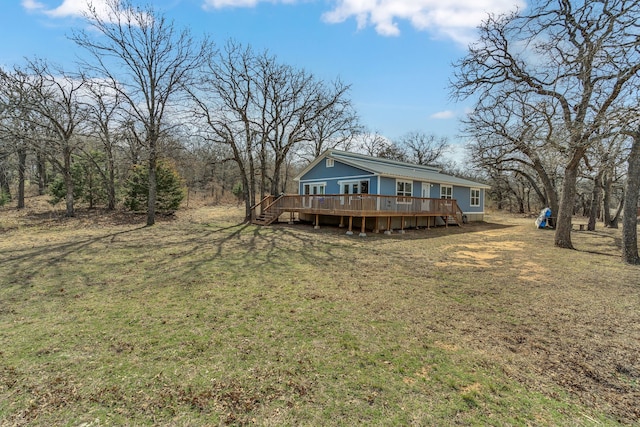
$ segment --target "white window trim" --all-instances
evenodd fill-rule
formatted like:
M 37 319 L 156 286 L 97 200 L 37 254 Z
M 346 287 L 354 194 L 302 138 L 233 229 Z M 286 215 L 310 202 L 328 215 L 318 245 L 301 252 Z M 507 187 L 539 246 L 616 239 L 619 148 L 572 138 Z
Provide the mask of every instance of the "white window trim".
M 368 192 L 369 190 L 369 192 L 365 194 L 370 194 L 370 192 L 371 184 L 370 179 L 354 179 L 352 180 L 341 180 L 337 181 L 338 183 L 340 194 L 344 194 L 342 192 L 344 188 L 344 185 L 348 184 L 350 187 L 350 189 L 353 184 L 358 184 L 358 193 L 348 193 L 351 194 L 362 194 L 361 192 L 362 190 L 360 185 L 362 181 L 367 182 Z
M 477 188 L 470 188 L 470 207 L 479 207 L 481 203 L 481 189 Z M 477 202 L 478 203 L 474 204 L 474 199 L 473 192 L 476 191 L 477 191 Z
M 441 184 L 440 187 L 440 198 L 450 200 L 448 199 L 453 199 L 453 186 L 451 185 L 445 185 Z M 451 189 L 451 193 L 450 196 L 446 194 L 443 193 L 443 189 L 444 189 L 447 188 Z M 442 197 L 445 196 L 447 197 Z
M 330 158 L 326 158 L 326 162 L 325 164 L 326 168 L 329 168 L 334 167 L 334 159 Z
M 421 184 L 421 197 L 423 197 L 424 189 L 428 189 L 428 193 L 429 197 L 426 198 L 430 198 L 431 192 L 431 188 L 433 184 L 429 183 L 431 182 L 422 181 Z
M 413 191 L 414 185 L 413 181 L 398 179 L 396 179 L 395 186 L 396 192 L 396 196 L 399 199 L 396 199 L 396 203 L 399 204 L 411 204 L 412 200 L 405 201 L 400 199 L 399 198 L 409 197 L 413 197 Z M 398 192 L 398 185 L 399 183 L 410 184 L 411 186 L 411 190 L 409 195 L 403 194 L 404 195 L 399 195 Z M 403 193 L 406 193 L 406 191 L 403 191 Z
M 326 193 L 327 182 L 325 181 L 323 182 L 306 182 L 302 183 L 302 195 L 306 196 L 323 195 Z M 315 194 L 311 193 L 311 188 L 312 186 L 321 187 L 325 188 L 324 189 L 323 193 L 319 193 Z M 307 185 L 309 186 L 310 192 L 309 194 L 305 194 L 304 190 Z

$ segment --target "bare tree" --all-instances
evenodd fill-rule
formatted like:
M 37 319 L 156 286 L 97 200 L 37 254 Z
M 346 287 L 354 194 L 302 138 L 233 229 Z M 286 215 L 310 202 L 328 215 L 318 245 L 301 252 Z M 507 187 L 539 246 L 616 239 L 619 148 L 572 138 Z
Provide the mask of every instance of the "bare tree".
M 16 128 L 15 137 L 31 141 L 40 140 L 39 148 L 63 176 L 66 192 L 66 216 L 74 216 L 74 184 L 72 174 L 72 156 L 84 142 L 83 134 L 87 116 L 86 105 L 83 101 L 83 81 L 68 75 L 59 69 L 54 69 L 43 60 L 30 60 L 24 69 L 15 68 L 13 72 L 4 74 L 2 79 L 7 79 L 15 94 L 16 110 L 20 113 L 16 118 L 24 124 Z
M 433 134 L 429 134 L 419 131 L 413 131 L 406 134 L 398 140 L 398 144 L 406 148 L 408 161 L 421 165 L 429 165 L 436 164 L 449 149 L 450 147 L 447 137 L 438 137 Z
M 358 135 L 358 142 L 355 147 L 357 151 L 362 152 L 367 155 L 374 157 L 380 157 L 380 153 L 382 153 L 388 148 L 391 143 L 392 142 L 377 131 L 364 131 Z
M 589 220 L 586 228 L 591 231 L 595 230 L 597 219 L 603 217 L 604 226 L 617 228 L 617 215 L 611 220 L 609 211 L 611 200 L 611 196 L 613 183 L 617 180 L 616 171 L 621 169 L 621 165 L 626 162 L 628 151 L 624 149 L 624 142 L 629 138 L 617 132 L 612 134 L 610 129 L 606 134 L 600 135 L 600 139 L 595 135 L 595 141 L 587 152 L 584 157 L 585 169 L 591 174 L 586 177 L 592 181 L 592 187 L 589 210 Z M 603 208 L 602 216 L 600 213 L 601 208 Z
M 351 115 L 347 96 L 349 87 L 338 81 L 327 84 L 305 71 L 280 62 L 267 52 L 257 54 L 250 48 L 230 40 L 222 49 L 210 58 L 197 91 L 193 90 L 193 98 L 198 106 L 196 114 L 207 130 L 202 137 L 213 143 L 227 145 L 231 150 L 231 160 L 237 164 L 241 175 L 247 220 L 255 203 L 256 194 L 279 194 L 285 190 L 289 174 L 286 169 L 298 145 L 311 142 L 320 127 L 326 125 L 329 119 L 339 122 L 342 114 Z
M 463 122 L 464 130 L 473 140 L 466 148 L 472 153 L 471 162 L 477 167 L 497 171 L 513 172 L 517 175 L 526 177 L 540 198 L 543 206 L 548 207 L 557 215 L 559 203 L 555 166 L 559 159 L 563 158 L 562 154 L 558 154 L 557 141 L 564 137 L 561 129 L 554 123 L 555 111 L 546 103 L 537 104 L 532 103 L 526 93 L 515 92 L 504 96 L 500 94 L 488 94 L 479 100 L 474 110 Z
M 310 162 L 328 149 L 339 149 L 347 152 L 354 145 L 356 138 L 362 131 L 362 127 L 359 123 L 359 119 L 350 99 L 342 99 L 329 107 L 310 124 L 308 129 L 310 141 L 304 141 L 298 155 L 306 161 Z
M 554 242 L 557 247 L 573 248 L 571 240 L 571 223 L 579 166 L 587 150 L 594 140 L 594 135 L 603 125 L 611 111 L 626 100 L 640 69 L 640 40 L 637 36 L 636 20 L 640 13 L 640 3 L 634 0 L 605 0 L 589 1 L 543 0 L 533 6 L 529 13 L 489 18 L 480 28 L 480 40 L 470 47 L 468 55 L 458 63 L 453 89 L 457 97 L 464 98 L 477 95 L 480 99 L 498 91 L 507 97 L 515 93 L 527 93 L 558 110 L 557 118 L 568 135 L 557 148 L 565 157 L 562 197 L 559 204 L 558 221 Z
M 89 73 L 94 73 L 110 85 L 111 89 L 120 94 L 127 105 L 129 113 L 143 126 L 143 132 L 136 135 L 147 150 L 149 175 L 149 188 L 147 212 L 147 225 L 155 224 L 156 196 L 156 169 L 160 139 L 171 126 L 167 116 L 172 106 L 179 102 L 179 95 L 185 87 L 191 85 L 195 72 L 204 62 L 209 43 L 206 39 L 197 44 L 188 30 L 178 31 L 174 24 L 150 6 L 143 8 L 134 5 L 128 0 L 106 0 L 106 14 L 91 5 L 86 16 L 91 29 L 74 32 L 71 38 L 89 54 L 90 59 L 84 64 Z
M 255 203 L 256 185 L 255 151 L 257 134 L 256 127 L 253 122 L 256 115 L 253 93 L 257 90 L 252 76 L 255 71 L 254 54 L 251 48 L 244 48 L 230 40 L 218 54 L 210 54 L 197 91 L 191 92 L 197 107 L 194 112 L 199 123 L 203 124 L 202 138 L 210 144 L 221 144 L 229 147 L 231 156 L 221 161 L 234 161 L 239 168 L 245 207 L 245 218 L 249 220 L 251 213 L 251 206 Z
M 91 125 L 90 134 L 99 141 L 105 156 L 105 167 L 95 164 L 96 168 L 101 175 L 107 194 L 107 208 L 111 210 L 115 209 L 116 203 L 115 158 L 115 152 L 118 134 L 122 132 L 118 129 L 121 125 L 122 103 L 122 98 L 120 92 L 112 90 L 101 81 L 94 81 L 86 78 L 87 83 L 88 93 L 90 97 L 89 107 L 89 115 L 88 119 Z M 86 156 L 90 161 L 94 162 L 93 156 Z
M 257 58 L 255 78 L 258 91 L 257 108 L 262 114 L 259 121 L 261 140 L 268 143 L 273 159 L 270 190 L 272 194 L 278 194 L 285 191 L 283 183 L 283 168 L 289 155 L 299 143 L 312 140 L 315 135 L 313 129 L 317 130 L 319 121 L 326 120 L 329 113 L 350 114 L 349 108 L 342 108 L 350 103 L 347 97 L 350 87 L 339 80 L 329 83 L 319 80 L 310 73 L 292 66 L 280 63 L 273 57 L 264 53 Z M 337 122 L 341 116 L 332 118 Z
M 640 256 L 638 252 L 637 228 L 638 203 L 640 192 L 640 128 L 632 131 L 626 131 L 625 133 L 632 137 L 632 144 L 628 160 L 627 180 L 625 190 L 625 194 L 623 211 L 622 252 L 622 258 L 625 263 L 638 265 L 640 262 Z

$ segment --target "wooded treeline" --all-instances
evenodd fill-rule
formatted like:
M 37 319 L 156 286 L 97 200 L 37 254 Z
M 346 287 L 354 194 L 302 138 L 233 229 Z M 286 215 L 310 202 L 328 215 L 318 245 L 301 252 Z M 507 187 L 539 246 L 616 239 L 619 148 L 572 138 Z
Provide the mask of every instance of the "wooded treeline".
M 523 200 L 526 196 L 522 190 L 533 192 L 540 203 L 550 207 L 557 216 L 555 238 L 556 247 L 571 248 L 571 218 L 582 204 L 590 218 L 589 229 L 593 229 L 600 210 L 607 225 L 615 225 L 620 211 L 624 210 L 623 235 L 625 240 L 623 256 L 628 263 L 639 263 L 637 248 L 632 247 L 637 234 L 638 175 L 636 169 L 639 139 L 640 27 L 636 24 L 640 11 L 640 2 L 633 0 L 600 0 L 590 1 L 538 0 L 525 11 L 503 16 L 490 16 L 480 28 L 480 38 L 456 66 L 452 87 L 455 96 L 462 99 L 473 98 L 476 106 L 464 121 L 465 132 L 474 138 L 469 147 L 472 162 L 487 172 L 495 181 L 494 192 L 512 192 Z M 578 189 L 590 182 L 591 196 L 578 200 Z M 617 197 L 622 204 L 613 216 L 609 210 Z
M 86 17 L 87 29 L 74 31 L 69 37 L 77 44 L 82 61 L 76 70 L 65 70 L 44 59 L 28 59 L 10 69 L 0 69 L 0 200 L 16 199 L 18 208 L 24 207 L 26 184 L 37 185 L 40 195 L 55 188 L 66 205 L 66 213 L 72 217 L 76 200 L 113 209 L 120 203 L 135 165 L 147 168 L 147 224 L 153 224 L 158 206 L 158 165 L 177 172 L 188 188 L 206 191 L 218 199 L 233 197 L 244 202 L 247 217 L 251 206 L 265 195 L 296 191 L 292 179 L 298 171 L 327 148 L 336 148 L 423 164 L 440 164 L 446 171 L 487 182 L 493 187 L 488 194 L 495 206 L 528 213 L 549 206 L 557 217 L 555 245 L 571 249 L 571 215 L 589 215 L 588 229 L 594 230 L 598 219 L 615 228 L 623 217 L 624 260 L 638 264 L 636 216 L 640 183 L 640 123 L 639 116 L 640 30 L 635 21 L 640 14 L 640 3 L 627 0 L 586 1 L 538 0 L 524 13 L 488 17 L 479 29 L 479 38 L 455 67 L 451 85 L 454 98 L 474 100 L 475 106 L 463 121 L 463 136 L 469 139 L 465 166 L 444 162 L 443 155 L 450 147 L 448 140 L 415 130 L 394 142 L 363 128 L 349 96 L 350 85 L 338 79 L 327 82 L 302 69 L 281 62 L 267 51 L 259 52 L 231 40 L 220 46 L 179 28 L 151 6 L 137 7 L 128 0 L 107 0 L 107 13 L 90 8 Z

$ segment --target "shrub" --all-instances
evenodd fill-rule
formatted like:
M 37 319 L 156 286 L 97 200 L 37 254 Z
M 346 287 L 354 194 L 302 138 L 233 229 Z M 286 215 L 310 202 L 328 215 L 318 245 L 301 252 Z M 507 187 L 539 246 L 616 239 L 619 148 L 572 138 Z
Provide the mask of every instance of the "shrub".
M 49 201 L 50 204 L 55 205 L 66 198 L 66 186 L 63 175 L 57 174 L 48 185 L 48 194 L 52 197 Z M 71 172 L 74 188 L 73 195 L 74 199 L 81 197 L 83 191 L 84 181 L 84 169 L 81 163 L 77 161 L 73 161 L 71 168 Z
M 4 206 L 11 201 L 11 195 L 8 193 L 2 190 L 0 190 L 0 207 L 2 207 Z
M 177 210 L 185 196 L 181 177 L 173 165 L 166 161 L 160 159 L 156 166 L 156 210 L 161 213 L 172 213 Z M 125 186 L 125 197 L 124 204 L 127 209 L 138 212 L 146 210 L 148 198 L 148 167 L 140 165 L 135 165 Z
M 74 199 L 80 200 L 89 203 L 90 208 L 99 203 L 106 203 L 107 197 L 107 192 L 99 171 L 94 162 L 86 158 L 74 155 L 71 167 L 71 172 L 74 189 L 73 193 Z M 48 194 L 52 197 L 49 201 L 53 206 L 66 198 L 66 187 L 63 175 L 57 174 L 48 186 Z M 104 154 L 97 152 L 92 152 L 91 155 L 97 163 L 104 158 Z

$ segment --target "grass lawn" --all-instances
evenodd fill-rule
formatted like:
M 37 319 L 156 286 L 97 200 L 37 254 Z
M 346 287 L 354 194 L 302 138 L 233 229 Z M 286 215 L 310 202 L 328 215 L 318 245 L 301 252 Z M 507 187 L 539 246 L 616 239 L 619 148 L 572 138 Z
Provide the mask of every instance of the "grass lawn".
M 54 214 L 0 210 L 0 425 L 93 426 L 122 425 L 301 425 L 305 426 L 398 425 L 611 425 L 640 423 L 640 268 L 622 264 L 619 253 L 620 229 L 573 233 L 576 252 L 553 248 L 553 231 L 535 229 L 533 219 L 493 214 L 485 222 L 459 227 L 412 230 L 403 235 L 346 236 L 343 229 L 280 224 L 268 227 L 241 224 L 241 210 L 227 207 L 202 207 L 186 210 L 151 227 L 143 227 L 144 219 L 84 212 L 69 220 Z

